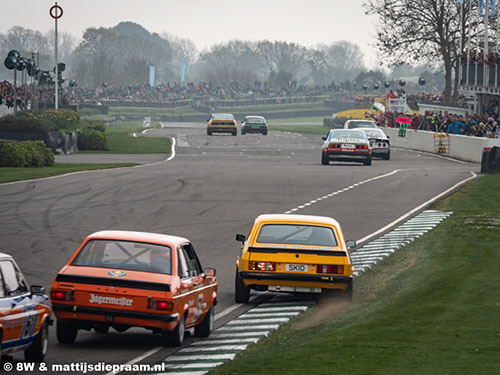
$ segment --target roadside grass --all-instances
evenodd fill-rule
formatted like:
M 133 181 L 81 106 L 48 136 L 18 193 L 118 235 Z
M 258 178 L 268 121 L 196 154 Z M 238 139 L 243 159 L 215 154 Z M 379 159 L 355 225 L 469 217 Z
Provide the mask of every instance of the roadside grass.
M 342 309 L 335 300 L 323 300 L 318 305 L 258 343 L 237 355 L 235 359 L 212 370 L 209 374 L 328 374 L 337 373 L 360 374 L 486 374 L 499 373 L 500 343 L 500 328 L 498 321 L 500 310 L 500 273 L 498 269 L 500 256 L 500 175 L 485 175 L 461 188 L 458 192 L 437 204 L 434 208 L 454 213 L 433 230 L 398 251 L 369 271 L 356 278 L 355 285 L 354 303 Z
M 81 171 L 128 167 L 138 165 L 135 163 L 126 163 L 104 164 L 82 164 L 60 163 L 55 163 L 52 167 L 29 168 L 24 168 L 4 167 L 0 168 L 0 183 L 42 178 L 75 172 Z
M 147 137 L 141 136 L 133 137 L 132 133 L 140 133 L 146 129 L 143 127 L 143 123 L 138 121 L 130 121 L 126 122 L 118 122 L 114 125 L 106 128 L 106 134 L 108 142 L 108 151 L 83 151 L 78 153 L 107 154 L 142 154 L 163 153 L 167 154 L 171 152 L 171 142 L 170 138 L 156 137 Z M 151 122 L 151 128 L 159 128 L 160 126 L 158 122 Z
M 308 134 L 319 134 L 326 135 L 330 129 L 325 127 L 321 125 L 269 125 L 268 127 L 270 131 L 277 131 L 290 132 Z
M 325 106 L 323 102 L 312 102 L 310 103 L 298 103 L 280 104 L 266 105 L 244 106 L 220 106 L 216 107 L 215 112 L 220 113 L 232 113 L 236 116 L 249 115 L 259 115 L 277 112 L 295 112 L 303 110 L 326 110 L 331 108 Z M 110 107 L 109 112 L 109 116 L 129 115 L 154 116 L 159 116 L 163 115 L 168 116 L 193 115 L 207 114 L 208 118 L 208 112 L 202 112 L 190 107 L 186 108 L 177 108 L 173 109 L 163 108 L 142 108 L 120 107 Z

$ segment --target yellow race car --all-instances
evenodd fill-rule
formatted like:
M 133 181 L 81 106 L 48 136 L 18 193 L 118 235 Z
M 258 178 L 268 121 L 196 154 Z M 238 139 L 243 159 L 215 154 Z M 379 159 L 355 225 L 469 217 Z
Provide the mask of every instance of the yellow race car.
M 236 262 L 235 289 L 235 302 L 240 303 L 248 303 L 251 290 L 298 293 L 320 293 L 324 291 L 336 290 L 343 294 L 348 300 L 352 300 L 353 286 L 353 267 L 348 249 L 356 246 L 355 241 L 346 241 L 340 226 L 336 220 L 328 217 L 300 215 L 276 214 L 268 214 L 257 217 L 248 235 L 236 234 L 236 240 L 243 243 L 242 251 Z
M 232 114 L 212 114 L 208 120 L 207 129 L 207 135 L 211 135 L 216 132 L 223 133 L 230 133 L 234 136 L 238 135 L 237 134 L 237 124 L 235 119 Z

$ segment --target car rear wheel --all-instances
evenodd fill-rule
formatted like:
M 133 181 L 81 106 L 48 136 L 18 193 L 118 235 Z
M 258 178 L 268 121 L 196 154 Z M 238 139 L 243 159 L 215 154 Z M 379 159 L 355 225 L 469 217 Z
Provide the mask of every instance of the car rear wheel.
M 267 130 L 263 132 L 263 135 L 267 136 Z
M 388 153 L 382 156 L 382 159 L 386 160 L 390 160 L 390 152 L 388 152 Z
M 212 305 L 200 324 L 199 325 L 195 327 L 195 336 L 198 337 L 208 337 L 211 333 L 213 329 L 214 321 L 214 308 L 213 303 Z
M 250 288 L 245 285 L 243 281 L 239 275 L 238 270 L 236 270 L 235 281 L 235 302 L 238 303 L 248 303 L 250 296 Z
M 208 136 L 212 135 L 212 131 L 209 129 L 207 129 L 207 135 L 210 135 Z
M 184 339 L 185 329 L 185 319 L 183 315 L 180 319 L 177 325 L 173 331 L 166 331 L 162 332 L 163 345 L 166 346 L 176 347 L 182 345 Z
M 321 161 L 322 165 L 328 165 L 329 163 L 329 157 L 324 153 L 322 153 Z
M 363 161 L 364 166 L 365 165 L 369 165 L 368 166 L 372 164 L 372 160 L 371 156 L 369 157 Z
M 233 131 L 235 132 L 232 132 L 232 136 L 236 136 L 237 135 L 237 131 Z
M 49 335 L 47 322 L 45 321 L 40 329 L 40 330 L 35 339 L 28 349 L 24 350 L 25 357 L 26 362 L 42 362 L 47 354 L 48 344 L 48 335 Z
M 76 325 L 72 323 L 68 323 L 59 321 L 57 321 L 56 331 L 56 335 L 59 342 L 65 344 L 71 344 L 75 342 L 77 335 L 78 331 Z

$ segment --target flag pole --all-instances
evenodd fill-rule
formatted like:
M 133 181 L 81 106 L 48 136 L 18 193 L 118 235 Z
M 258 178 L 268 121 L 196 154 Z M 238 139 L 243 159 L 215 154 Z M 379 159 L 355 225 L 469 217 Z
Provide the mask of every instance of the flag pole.
M 467 64 L 466 81 L 467 87 L 469 84 L 470 68 L 470 51 L 471 31 L 472 26 L 471 23 L 471 17 L 472 5 L 471 7 L 472 2 L 473 1 L 469 0 L 469 11 L 468 18 L 469 16 L 468 29 L 467 48 Z
M 485 12 L 483 17 L 485 26 L 484 36 L 483 59 L 483 86 L 485 86 L 486 87 L 489 82 L 489 74 L 488 64 L 486 64 L 487 57 L 489 54 L 488 31 L 488 24 L 489 18 L 488 20 L 489 8 L 489 1 L 484 1 L 485 8 L 484 10 Z

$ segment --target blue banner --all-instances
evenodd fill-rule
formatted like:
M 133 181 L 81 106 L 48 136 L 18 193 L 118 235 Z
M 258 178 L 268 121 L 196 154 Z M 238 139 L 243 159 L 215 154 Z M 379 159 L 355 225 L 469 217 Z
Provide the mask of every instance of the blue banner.
M 150 66 L 149 69 L 149 84 L 151 87 L 155 86 L 155 66 Z
M 490 0 L 491 14 L 492 18 L 496 16 L 496 7 L 495 0 Z M 484 0 L 480 0 L 479 3 L 479 7 L 480 17 L 483 17 L 484 4 Z
M 185 82 L 185 75 L 188 63 L 187 61 L 182 61 L 181 66 L 181 82 Z

